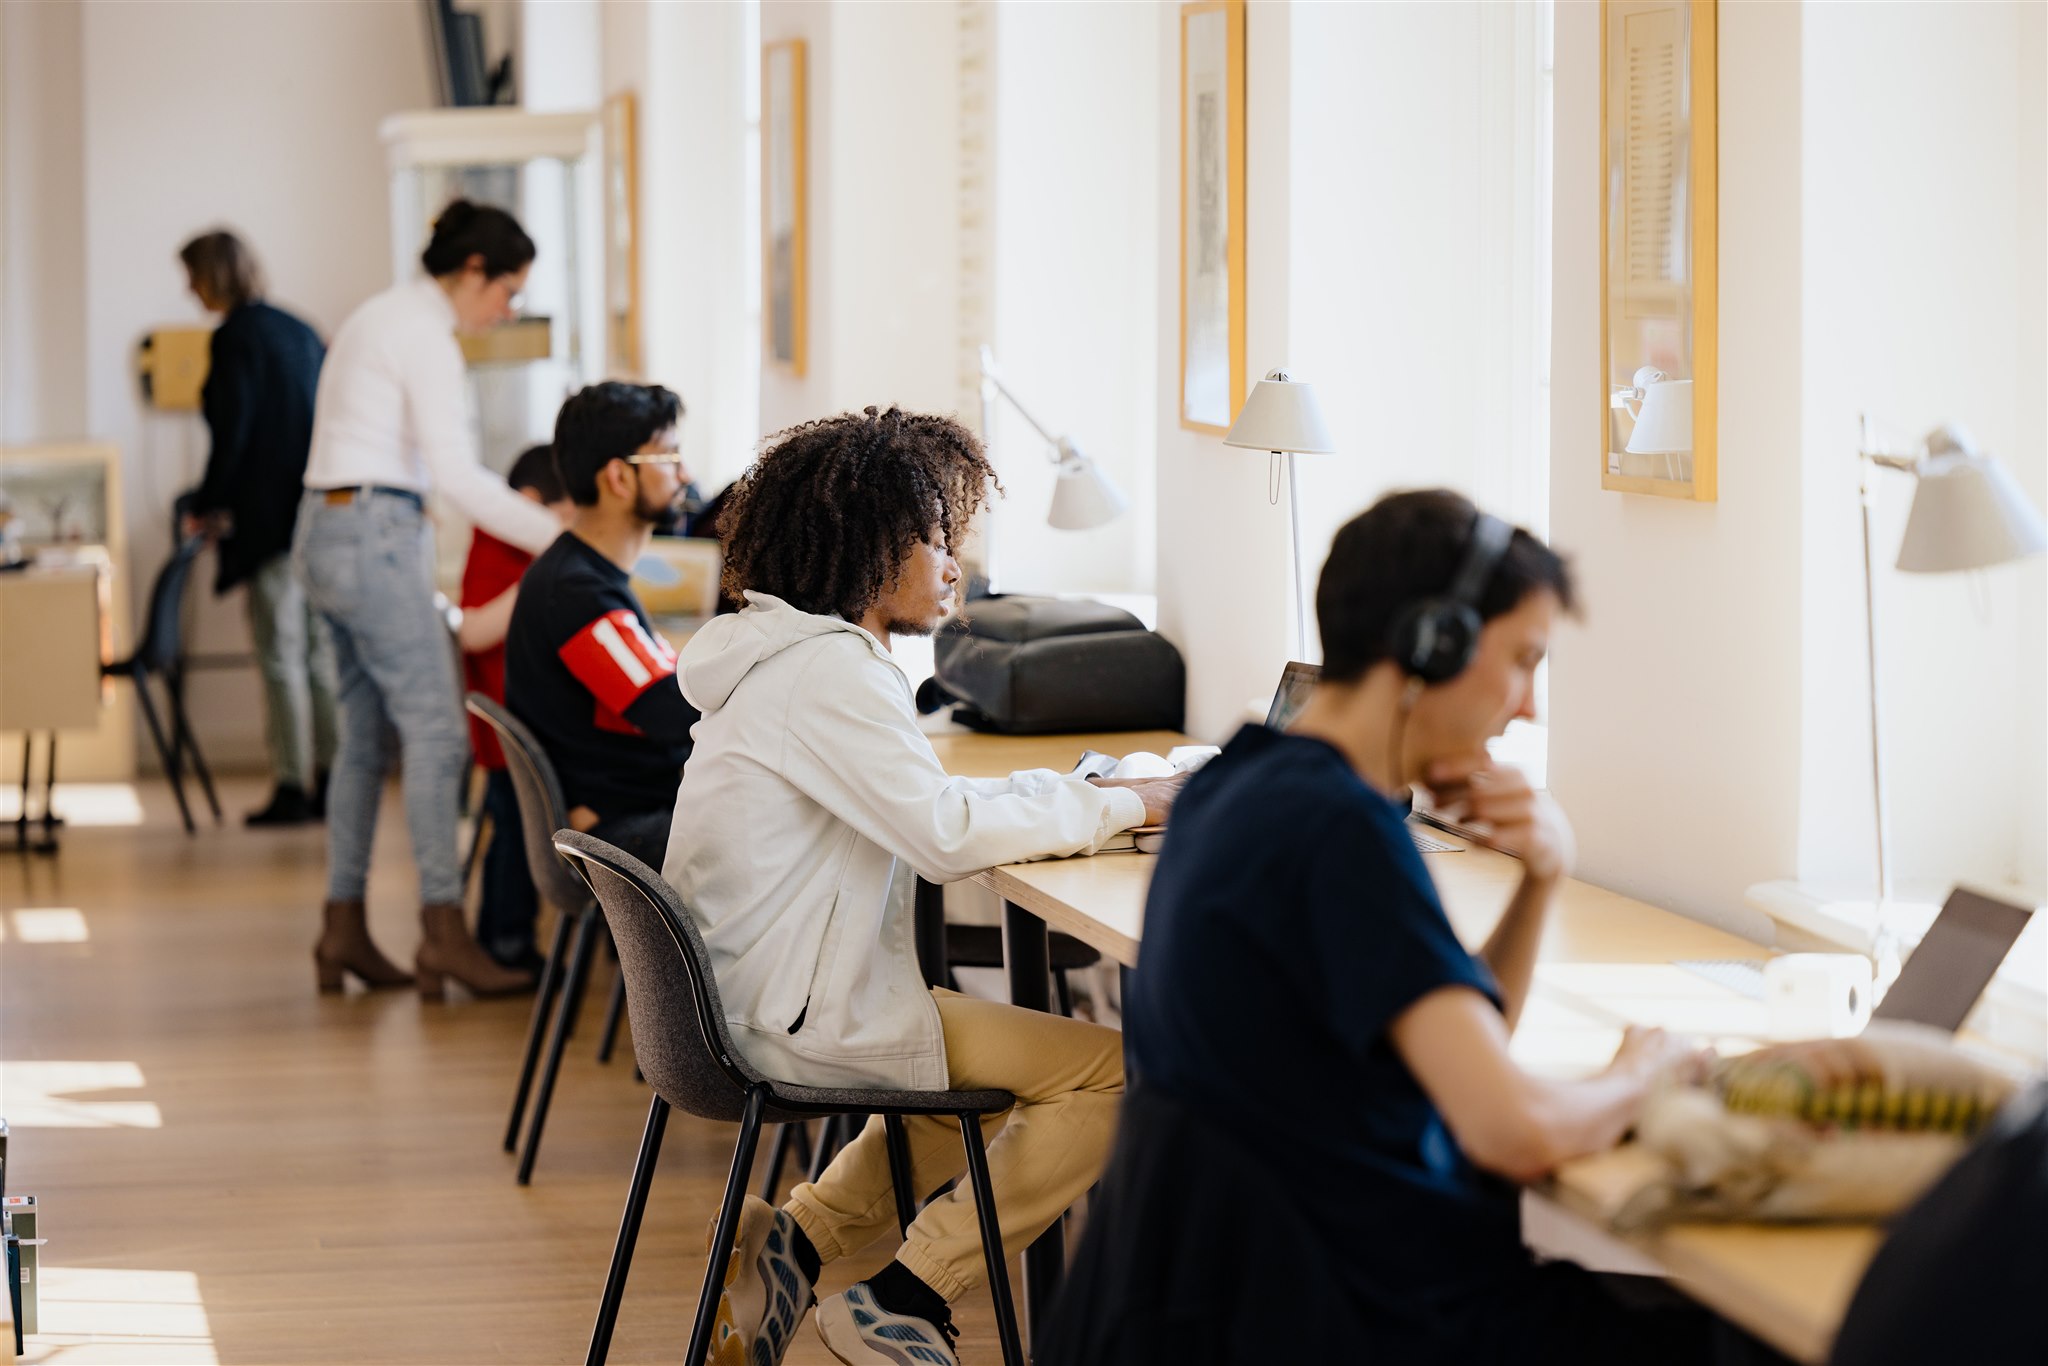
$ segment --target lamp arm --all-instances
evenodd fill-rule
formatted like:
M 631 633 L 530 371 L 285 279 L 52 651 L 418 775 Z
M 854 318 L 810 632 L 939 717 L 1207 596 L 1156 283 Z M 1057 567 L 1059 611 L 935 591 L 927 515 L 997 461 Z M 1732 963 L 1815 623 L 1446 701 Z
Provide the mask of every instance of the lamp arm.
M 1055 454 L 1050 458 L 1057 464 L 1060 438 L 1045 428 L 1004 383 L 994 366 L 993 360 L 988 348 L 984 346 L 981 351 L 980 366 L 984 386 L 992 386 L 1025 420 L 1042 439 L 1055 449 Z

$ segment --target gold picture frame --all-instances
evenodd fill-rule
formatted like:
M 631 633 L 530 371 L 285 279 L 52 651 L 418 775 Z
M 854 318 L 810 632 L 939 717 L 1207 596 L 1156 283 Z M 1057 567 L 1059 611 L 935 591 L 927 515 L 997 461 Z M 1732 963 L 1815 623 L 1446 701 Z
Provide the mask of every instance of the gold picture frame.
M 640 300 L 639 195 L 637 164 L 637 102 L 633 91 L 623 91 L 608 98 L 603 106 L 605 213 L 605 289 L 608 368 L 617 375 L 638 376 L 643 370 Z
M 1181 95 L 1180 352 L 1179 423 L 1186 430 L 1226 434 L 1247 395 L 1245 261 L 1246 186 L 1245 77 L 1246 8 L 1242 0 L 1203 0 L 1181 5 Z
M 1600 63 L 1600 330 L 1603 420 L 1601 488 L 1709 503 L 1717 499 L 1718 292 L 1717 83 L 1718 0 L 1602 0 Z
M 799 378 L 805 374 L 807 343 L 807 239 L 806 44 L 800 39 L 763 43 L 761 85 L 762 110 L 761 153 L 763 317 L 762 336 L 766 363 Z

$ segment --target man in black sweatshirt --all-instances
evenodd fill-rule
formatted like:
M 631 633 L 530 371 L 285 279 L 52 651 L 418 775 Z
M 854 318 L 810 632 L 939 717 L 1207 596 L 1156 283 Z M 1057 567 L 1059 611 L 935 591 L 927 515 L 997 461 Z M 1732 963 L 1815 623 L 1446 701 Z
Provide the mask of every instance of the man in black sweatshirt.
M 265 302 L 263 276 L 253 251 L 235 234 L 218 229 L 193 238 L 180 249 L 190 291 L 206 310 L 223 315 L 210 340 L 210 364 L 201 399 L 212 445 L 202 482 L 187 501 L 179 535 L 208 534 L 216 543 L 218 595 L 246 584 L 250 628 L 265 689 L 266 735 L 275 787 L 270 803 L 247 816 L 249 826 L 293 826 L 319 818 L 336 746 L 336 668 L 331 640 L 293 573 L 289 554 L 309 454 L 315 393 L 326 350 L 316 333 L 302 320 Z
M 658 637 L 629 585 L 630 569 L 646 549 L 656 524 L 674 514 L 689 481 L 676 448 L 682 402 L 666 388 L 605 381 L 571 395 L 558 415 L 553 447 L 563 485 L 578 510 L 569 527 L 525 572 L 506 638 L 506 705 L 540 740 L 560 779 L 571 823 L 659 867 L 666 849 L 675 797 L 698 712 L 684 700 L 674 676 L 676 652 Z

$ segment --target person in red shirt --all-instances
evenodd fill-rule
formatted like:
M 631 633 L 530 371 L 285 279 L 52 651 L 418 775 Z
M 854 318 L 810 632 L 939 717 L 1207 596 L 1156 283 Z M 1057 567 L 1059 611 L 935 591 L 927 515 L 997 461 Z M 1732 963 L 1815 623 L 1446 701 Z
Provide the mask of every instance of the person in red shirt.
M 487 773 L 483 811 L 492 824 L 492 839 L 485 855 L 477 937 L 484 950 L 505 966 L 538 971 L 541 961 L 534 935 L 539 905 L 526 860 L 517 802 L 500 744 L 490 728 L 472 716 L 469 723 L 475 760 Z M 504 703 L 505 642 L 520 579 L 535 557 L 479 528 L 474 531 L 461 585 L 462 624 L 459 629 L 467 688 Z M 574 511 L 556 467 L 551 444 L 530 447 L 515 461 L 507 480 L 516 492 L 547 507 L 566 525 Z

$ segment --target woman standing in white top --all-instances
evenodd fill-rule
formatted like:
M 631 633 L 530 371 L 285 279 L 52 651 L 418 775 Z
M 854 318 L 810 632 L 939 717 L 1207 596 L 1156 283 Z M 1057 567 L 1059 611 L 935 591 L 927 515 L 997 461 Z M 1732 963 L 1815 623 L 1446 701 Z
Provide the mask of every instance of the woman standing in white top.
M 408 828 L 420 879 L 423 937 L 416 961 L 422 984 L 453 977 L 478 993 L 515 992 L 531 985 L 530 974 L 497 965 L 472 939 L 463 921 L 456 823 L 467 744 L 447 629 L 435 609 L 432 540 L 423 498 L 435 491 L 492 534 L 537 555 L 561 532 L 555 518 L 481 466 L 470 435 L 463 358 L 454 336 L 510 320 L 536 250 L 512 215 L 459 199 L 441 213 L 422 258 L 426 276 L 373 297 L 337 333 L 321 375 L 293 557 L 311 601 L 334 631 L 342 730 L 327 800 L 329 888 L 315 956 L 321 990 L 340 990 L 345 971 L 374 987 L 403 987 L 415 979 L 380 954 L 367 932 L 364 895 L 388 740 L 397 737 Z

